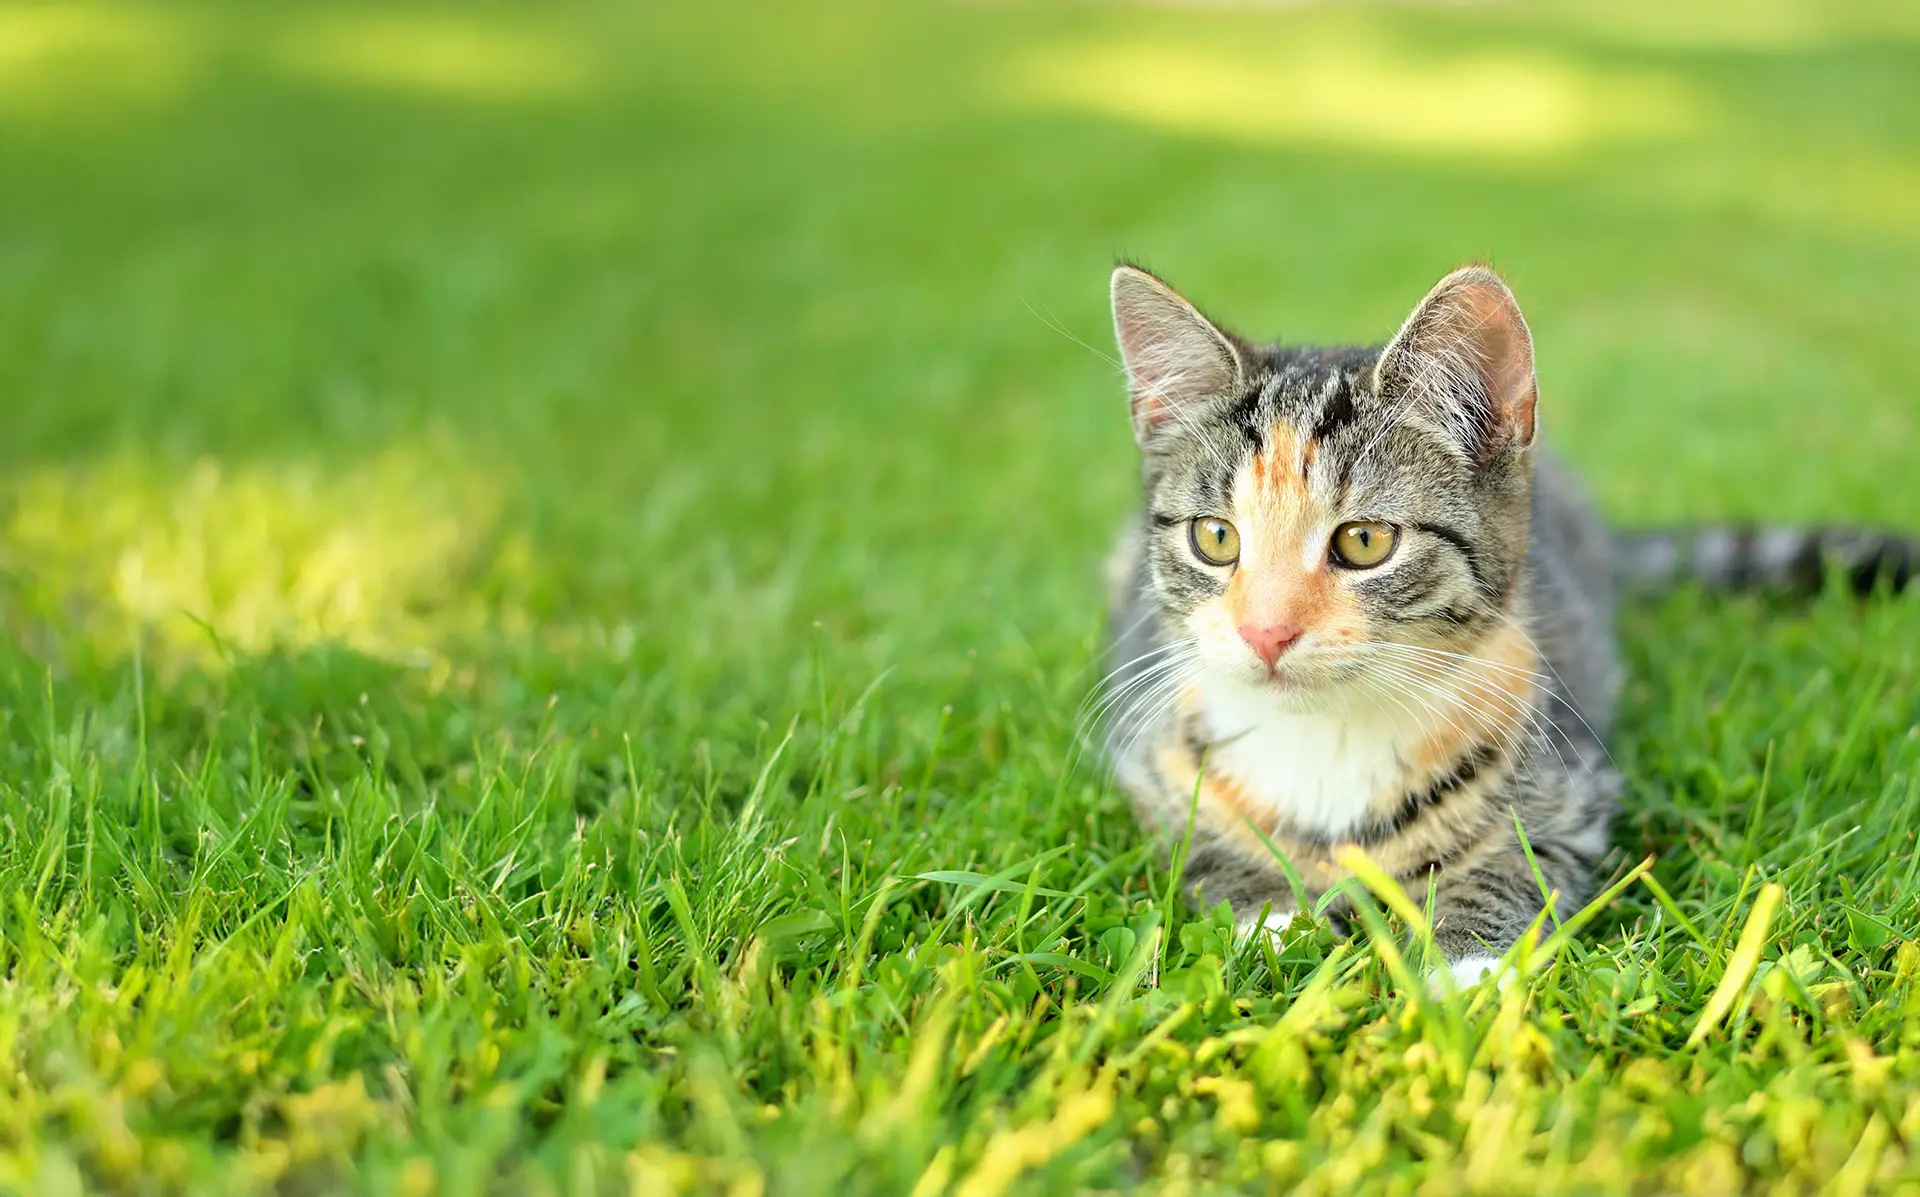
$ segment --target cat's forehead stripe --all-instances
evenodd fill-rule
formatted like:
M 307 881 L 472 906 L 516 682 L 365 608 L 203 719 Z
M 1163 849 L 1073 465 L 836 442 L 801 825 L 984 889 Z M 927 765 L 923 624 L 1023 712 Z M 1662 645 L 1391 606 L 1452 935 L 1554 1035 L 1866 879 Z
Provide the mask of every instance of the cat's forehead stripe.
M 1274 419 L 1269 423 L 1265 437 L 1265 448 L 1252 456 L 1250 470 L 1253 481 L 1284 489 L 1304 490 L 1304 469 L 1308 448 L 1300 436 L 1297 426 L 1283 419 Z
M 1265 431 L 1266 448 L 1252 456 L 1232 498 L 1236 519 L 1242 521 L 1242 560 L 1256 572 L 1272 569 L 1298 553 L 1294 546 L 1306 532 L 1313 510 L 1305 475 L 1307 443 L 1298 426 L 1283 417 L 1270 420 Z

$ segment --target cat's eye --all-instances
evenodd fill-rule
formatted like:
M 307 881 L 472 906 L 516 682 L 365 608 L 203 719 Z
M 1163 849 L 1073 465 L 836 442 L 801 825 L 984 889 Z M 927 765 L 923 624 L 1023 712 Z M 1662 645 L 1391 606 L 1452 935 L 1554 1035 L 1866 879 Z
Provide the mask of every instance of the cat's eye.
M 1391 525 L 1376 521 L 1356 521 L 1342 524 L 1334 532 L 1331 544 L 1332 555 L 1340 564 L 1353 568 L 1369 568 L 1379 565 L 1391 555 L 1397 540 L 1397 530 Z
M 1200 517 L 1190 523 L 1190 540 L 1193 550 L 1203 561 L 1216 566 L 1231 565 L 1238 559 L 1240 549 L 1238 532 L 1231 522 L 1214 517 Z

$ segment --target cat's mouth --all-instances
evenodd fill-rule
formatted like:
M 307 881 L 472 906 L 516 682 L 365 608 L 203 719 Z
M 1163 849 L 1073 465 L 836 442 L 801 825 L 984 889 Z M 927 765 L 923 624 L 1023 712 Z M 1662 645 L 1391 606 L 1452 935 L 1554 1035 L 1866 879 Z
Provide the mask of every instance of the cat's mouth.
M 1297 654 L 1288 653 L 1270 666 L 1262 665 L 1259 684 L 1274 693 L 1289 698 L 1306 698 L 1333 690 L 1352 678 L 1359 671 L 1356 663 L 1308 648 Z
M 1283 667 L 1269 671 L 1251 687 L 1252 692 L 1260 696 L 1259 702 L 1277 711 L 1295 714 L 1308 714 L 1322 711 L 1335 704 L 1332 696 L 1338 684 L 1317 672 L 1298 668 L 1288 669 Z

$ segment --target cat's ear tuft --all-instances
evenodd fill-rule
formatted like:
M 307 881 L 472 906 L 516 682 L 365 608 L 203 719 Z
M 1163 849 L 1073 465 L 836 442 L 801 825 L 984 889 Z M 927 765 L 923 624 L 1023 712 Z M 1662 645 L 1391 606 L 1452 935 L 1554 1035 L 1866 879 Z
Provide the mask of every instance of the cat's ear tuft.
M 1495 273 L 1485 267 L 1469 266 L 1450 273 L 1421 302 L 1380 357 L 1375 369 L 1376 390 L 1384 396 L 1405 396 L 1450 431 L 1472 457 L 1486 463 L 1507 448 L 1529 446 L 1534 438 L 1537 391 L 1531 335 L 1511 291 Z
M 1153 275 L 1130 265 L 1115 269 L 1111 282 L 1112 308 L 1117 342 L 1128 374 L 1135 438 L 1143 447 L 1158 428 L 1186 406 L 1231 393 L 1245 378 L 1241 348 L 1174 290 Z

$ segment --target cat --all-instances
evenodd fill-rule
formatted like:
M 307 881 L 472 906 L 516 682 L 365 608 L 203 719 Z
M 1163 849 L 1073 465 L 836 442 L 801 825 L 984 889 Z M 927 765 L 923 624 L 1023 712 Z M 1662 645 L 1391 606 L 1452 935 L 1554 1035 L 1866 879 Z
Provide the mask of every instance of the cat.
M 1470 265 L 1442 277 L 1383 348 L 1303 348 L 1256 344 L 1224 330 L 1152 273 L 1122 264 L 1111 277 L 1112 310 L 1143 467 L 1145 502 L 1112 559 L 1112 630 L 1108 759 L 1144 824 L 1174 838 L 1193 832 L 1182 876 L 1198 901 L 1230 903 L 1243 932 L 1280 925 L 1347 875 L 1335 854 L 1357 844 L 1429 912 L 1434 940 L 1456 985 L 1487 975 L 1552 898 L 1562 918 L 1591 896 L 1622 781 L 1606 750 L 1623 670 L 1612 627 L 1618 582 L 1689 575 L 1709 584 L 1817 586 L 1826 561 L 1836 554 L 1862 589 L 1884 574 L 1904 585 L 1920 557 L 1909 540 L 1873 533 L 1799 531 L 1612 534 L 1565 466 L 1541 443 L 1532 336 L 1510 289 L 1492 270 Z M 1327 908 L 1337 925 L 1350 913 L 1341 898 Z M 1305 892 L 1296 894 L 1277 855 L 1288 861 Z

